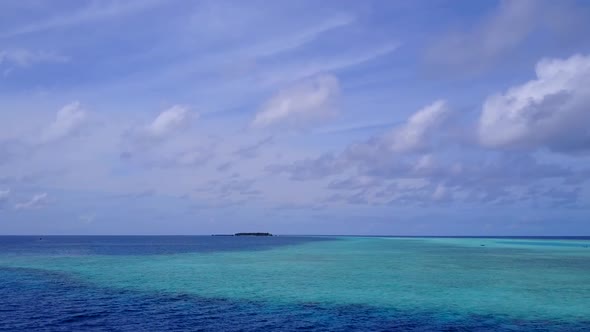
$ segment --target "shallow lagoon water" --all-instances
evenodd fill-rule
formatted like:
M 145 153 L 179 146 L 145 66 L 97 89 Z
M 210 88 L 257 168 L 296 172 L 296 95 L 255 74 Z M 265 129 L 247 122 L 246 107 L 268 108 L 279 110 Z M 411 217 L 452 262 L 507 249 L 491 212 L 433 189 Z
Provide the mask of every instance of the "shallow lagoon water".
M 38 329 L 67 330 L 69 325 L 90 329 L 149 330 L 255 330 L 259 329 L 366 330 L 524 330 L 570 331 L 590 329 L 590 239 L 426 238 L 332 237 L 267 237 L 251 238 L 229 237 L 45 237 L 1 237 L 0 242 L 0 287 L 6 295 L 0 301 L 1 308 L 17 308 L 0 310 L 0 327 L 9 330 L 28 329 L 35 323 Z M 36 309 L 30 304 L 50 301 L 51 305 Z

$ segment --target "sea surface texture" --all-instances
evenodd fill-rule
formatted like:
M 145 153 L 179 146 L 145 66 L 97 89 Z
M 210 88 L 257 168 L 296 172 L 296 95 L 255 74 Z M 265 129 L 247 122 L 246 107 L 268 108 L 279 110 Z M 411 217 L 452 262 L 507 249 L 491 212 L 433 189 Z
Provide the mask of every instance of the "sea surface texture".
M 405 238 L 383 237 L 190 237 L 0 237 L 0 331 L 399 331 L 590 331 L 590 238 Z

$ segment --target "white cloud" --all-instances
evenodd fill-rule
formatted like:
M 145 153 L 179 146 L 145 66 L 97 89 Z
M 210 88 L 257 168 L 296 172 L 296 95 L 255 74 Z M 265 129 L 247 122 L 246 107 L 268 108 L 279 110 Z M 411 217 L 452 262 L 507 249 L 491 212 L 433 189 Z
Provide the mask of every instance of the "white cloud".
M 194 120 L 198 118 L 198 113 L 190 111 L 188 107 L 180 105 L 175 105 L 158 114 L 152 121 L 142 126 L 131 128 L 124 136 L 124 151 L 121 155 L 124 159 L 138 163 L 143 166 L 160 168 L 179 167 L 192 167 L 205 165 L 214 155 L 215 140 L 211 140 L 199 132 L 189 130 Z
M 187 127 L 190 122 L 196 115 L 192 114 L 187 107 L 179 105 L 175 105 L 160 113 L 150 124 L 145 127 L 145 133 L 149 136 L 156 138 L 161 138 L 169 135 L 177 131 Z
M 270 165 L 266 170 L 276 173 L 289 173 L 292 179 L 301 180 L 316 179 L 338 174 L 348 169 L 354 168 L 371 169 L 373 173 L 408 172 L 408 166 L 404 161 L 406 157 L 414 157 L 416 152 L 423 152 L 430 149 L 444 140 L 446 133 L 442 128 L 451 113 L 445 100 L 438 100 L 417 111 L 402 125 L 395 128 L 384 134 L 372 138 L 364 142 L 351 144 L 342 152 L 338 154 L 326 153 L 317 158 L 306 159 L 297 161 L 289 165 Z M 422 157 L 417 165 L 416 172 L 422 172 L 432 166 L 432 157 Z
M 328 57 L 310 58 L 303 61 L 298 60 L 294 61 L 280 62 L 273 66 L 268 66 L 264 73 L 257 79 L 265 86 L 275 86 L 283 83 L 315 76 L 322 76 L 322 73 L 332 72 L 356 66 L 361 64 L 392 53 L 400 47 L 400 43 L 396 42 L 388 42 L 381 45 L 365 48 L 358 48 L 354 50 L 340 53 L 336 52 Z
M 403 126 L 394 129 L 384 137 L 385 142 L 393 151 L 400 152 L 406 152 L 423 149 L 429 145 L 431 137 L 435 134 L 433 131 L 437 130 L 444 122 L 448 117 L 450 112 L 448 108 L 447 103 L 443 100 L 439 100 L 421 109 L 411 116 Z
M 330 75 L 319 75 L 309 79 L 305 80 L 279 92 L 266 103 L 262 109 L 256 115 L 252 125 L 261 128 L 274 126 L 294 128 L 300 128 L 318 123 L 334 116 L 337 114 L 337 101 L 339 94 L 339 83 L 337 77 Z
M 14 207 L 15 209 L 20 210 L 36 209 L 41 207 L 45 205 L 47 202 L 48 194 L 46 193 L 38 193 L 40 194 L 36 194 L 29 200 L 21 203 L 17 203 Z
M 482 144 L 489 147 L 530 148 L 546 147 L 558 151 L 571 151 L 590 150 L 590 132 L 587 127 L 590 122 L 590 56 L 575 55 L 566 59 L 548 59 L 540 61 L 536 67 L 536 79 L 510 89 L 505 93 L 492 96 L 485 100 L 479 123 L 479 138 Z
M 443 186 L 445 185 L 438 184 L 432 194 L 432 199 L 436 201 L 441 201 L 446 199 L 449 198 L 450 194 L 450 193 L 447 187 Z
M 0 33 L 0 38 L 11 37 L 26 34 L 40 32 L 52 29 L 71 26 L 110 18 L 141 10 L 151 7 L 160 3 L 160 0 L 141 0 L 143 1 L 108 2 L 104 1 L 100 2 L 93 2 L 91 5 L 74 12 L 67 12 L 60 16 L 54 16 L 44 20 L 36 20 L 32 23 L 6 30 Z
M 303 30 L 288 37 L 282 36 L 282 38 L 270 41 L 253 47 L 247 50 L 249 54 L 259 57 L 271 56 L 281 52 L 297 48 L 315 39 L 320 35 L 326 32 L 349 25 L 354 22 L 356 18 L 353 15 L 341 14 L 330 18 L 320 23 L 310 27 L 307 27 Z
M 68 62 L 71 58 L 59 54 L 54 52 L 38 51 L 32 51 L 24 49 L 15 49 L 13 50 L 6 50 L 0 51 L 0 65 L 6 64 L 21 67 L 28 67 L 34 64 L 41 63 L 61 63 Z
M 66 105 L 58 111 L 55 120 L 41 133 L 41 143 L 47 143 L 61 139 L 75 133 L 83 125 L 87 118 L 87 113 L 81 106 L 79 102 L 76 101 Z

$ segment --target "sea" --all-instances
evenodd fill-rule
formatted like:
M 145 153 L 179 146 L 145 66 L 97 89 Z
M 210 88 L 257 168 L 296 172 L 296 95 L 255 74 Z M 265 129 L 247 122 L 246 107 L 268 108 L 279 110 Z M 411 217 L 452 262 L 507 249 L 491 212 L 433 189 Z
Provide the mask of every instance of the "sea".
M 385 237 L 309 236 L 236 237 L 230 236 L 0 236 L 0 331 L 590 331 L 590 237 L 551 238 L 479 237 Z

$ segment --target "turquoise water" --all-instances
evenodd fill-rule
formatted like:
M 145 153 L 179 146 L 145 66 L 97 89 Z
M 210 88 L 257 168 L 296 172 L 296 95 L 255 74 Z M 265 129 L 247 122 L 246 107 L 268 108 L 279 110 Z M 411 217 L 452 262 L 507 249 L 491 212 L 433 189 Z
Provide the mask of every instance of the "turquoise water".
M 391 315 L 419 313 L 444 321 L 460 321 L 478 319 L 494 319 L 495 329 L 518 329 L 515 322 L 539 322 L 543 326 L 584 328 L 590 320 L 590 240 L 564 240 L 469 238 L 407 238 L 339 237 L 326 240 L 314 239 L 280 243 L 281 239 L 259 238 L 253 241 L 276 241 L 267 246 L 259 247 L 245 246 L 227 250 L 213 246 L 213 250 L 172 250 L 142 254 L 141 250 L 131 254 L 116 248 L 101 253 L 83 246 L 53 246 L 46 250 L 4 250 L 0 255 L 0 269 L 43 272 L 64 275 L 89 287 L 147 295 L 170 296 L 186 295 L 205 300 L 224 300 L 236 302 L 258 303 L 269 308 L 274 306 L 300 308 L 303 304 L 324 308 L 361 307 L 373 311 L 385 320 Z M 213 241 L 209 238 L 194 237 L 194 241 Z M 236 238 L 223 239 L 225 245 Z

